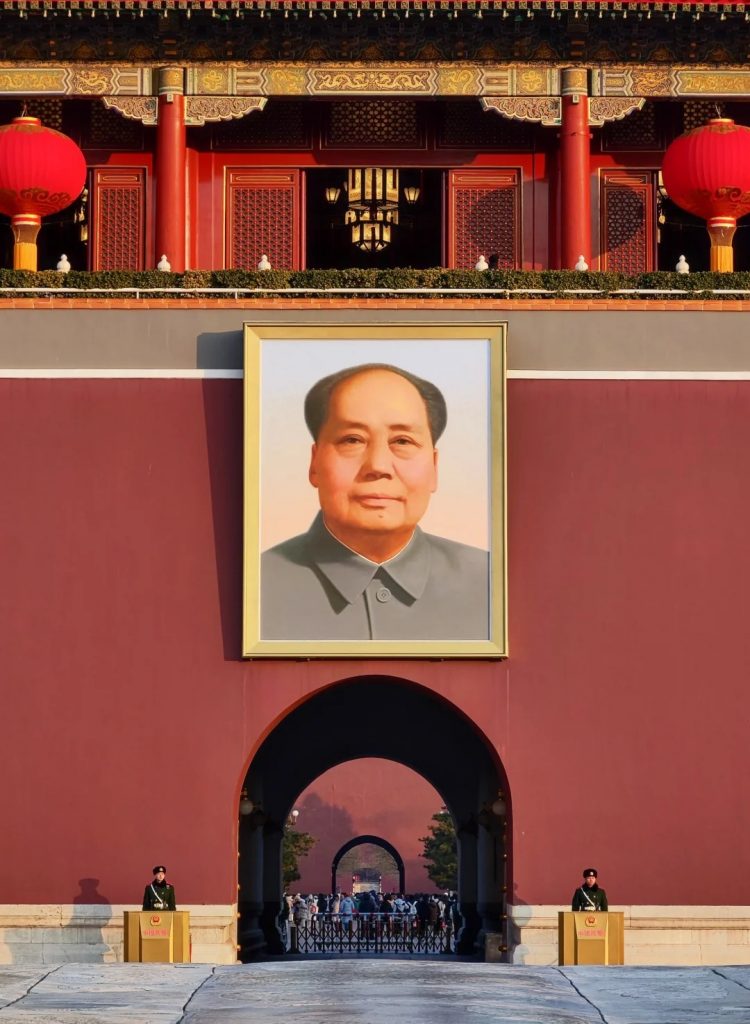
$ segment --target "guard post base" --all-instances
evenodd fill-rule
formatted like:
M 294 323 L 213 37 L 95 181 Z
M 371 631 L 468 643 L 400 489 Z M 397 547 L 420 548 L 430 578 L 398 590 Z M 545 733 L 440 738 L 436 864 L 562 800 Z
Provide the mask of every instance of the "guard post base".
M 124 911 L 124 962 L 181 963 L 190 963 L 190 936 L 189 911 Z
M 620 912 L 579 912 L 566 911 L 558 913 L 558 960 L 560 965 L 622 965 L 624 961 L 624 914 Z

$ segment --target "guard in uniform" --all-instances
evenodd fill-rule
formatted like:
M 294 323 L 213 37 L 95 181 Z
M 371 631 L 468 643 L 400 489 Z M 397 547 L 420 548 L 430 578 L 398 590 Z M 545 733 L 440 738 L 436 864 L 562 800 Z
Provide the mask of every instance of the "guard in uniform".
M 608 902 L 605 890 L 599 887 L 597 882 L 598 874 L 596 868 L 586 868 L 583 872 L 584 883 L 574 892 L 572 900 L 572 911 L 587 911 L 591 912 L 608 911 Z
M 166 881 L 166 868 L 163 864 L 153 867 L 154 881 L 145 887 L 142 910 L 172 911 L 176 910 L 174 886 Z

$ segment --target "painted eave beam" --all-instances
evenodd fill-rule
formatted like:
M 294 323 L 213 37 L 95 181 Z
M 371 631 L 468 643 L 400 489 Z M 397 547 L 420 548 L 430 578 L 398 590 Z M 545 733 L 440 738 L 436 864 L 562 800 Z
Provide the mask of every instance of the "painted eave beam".
M 488 12 L 497 11 L 570 11 L 574 12 L 605 11 L 626 16 L 628 12 L 672 15 L 682 13 L 707 15 L 743 14 L 750 10 L 750 3 L 738 2 L 709 3 L 688 0 L 678 3 L 666 3 L 659 0 L 0 0 L 0 9 L 28 12 L 60 12 L 155 11 L 159 12 L 204 11 L 219 13 L 249 11 L 286 12 L 331 11 L 430 13 L 444 11 Z

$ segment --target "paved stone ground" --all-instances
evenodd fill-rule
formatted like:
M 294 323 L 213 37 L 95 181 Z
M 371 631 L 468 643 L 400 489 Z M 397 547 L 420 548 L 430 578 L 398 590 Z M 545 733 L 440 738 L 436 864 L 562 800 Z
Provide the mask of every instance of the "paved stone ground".
M 429 960 L 340 960 L 282 962 L 230 967 L 204 965 L 74 964 L 43 968 L 0 965 L 0 1024 L 288 1024 L 292 1019 L 299 1024 L 750 1024 L 750 967 L 694 968 L 550 968 L 495 965 Z

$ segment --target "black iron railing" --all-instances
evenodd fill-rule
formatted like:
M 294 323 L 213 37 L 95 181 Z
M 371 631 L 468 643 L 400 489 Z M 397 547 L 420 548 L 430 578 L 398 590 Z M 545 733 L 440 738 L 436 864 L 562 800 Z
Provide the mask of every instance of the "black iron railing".
M 408 954 L 455 953 L 454 931 L 450 923 L 422 921 L 412 915 L 372 913 L 349 916 L 334 914 L 317 914 L 308 920 L 288 924 L 288 952 L 304 954 L 315 953 L 403 953 Z

